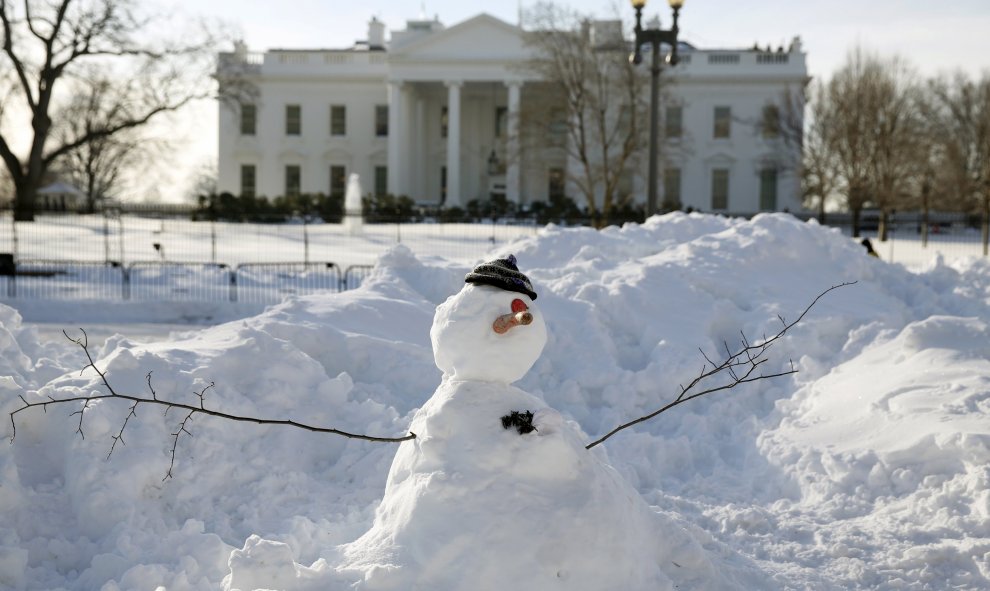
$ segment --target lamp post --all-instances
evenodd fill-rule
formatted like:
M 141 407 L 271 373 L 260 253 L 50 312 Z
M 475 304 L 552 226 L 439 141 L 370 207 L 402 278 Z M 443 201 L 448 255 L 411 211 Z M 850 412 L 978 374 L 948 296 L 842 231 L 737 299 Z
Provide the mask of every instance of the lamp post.
M 678 61 L 677 49 L 678 23 L 679 11 L 685 0 L 667 0 L 673 11 L 673 26 L 668 30 L 653 28 L 644 29 L 641 22 L 642 12 L 647 0 L 630 0 L 636 12 L 635 37 L 635 51 L 630 57 L 631 62 L 637 65 L 642 62 L 641 47 L 648 43 L 652 47 L 650 115 L 649 167 L 648 193 L 646 213 L 647 218 L 657 212 L 657 156 L 658 134 L 659 78 L 661 69 L 659 53 L 661 44 L 665 43 L 671 46 L 670 65 L 676 65 Z

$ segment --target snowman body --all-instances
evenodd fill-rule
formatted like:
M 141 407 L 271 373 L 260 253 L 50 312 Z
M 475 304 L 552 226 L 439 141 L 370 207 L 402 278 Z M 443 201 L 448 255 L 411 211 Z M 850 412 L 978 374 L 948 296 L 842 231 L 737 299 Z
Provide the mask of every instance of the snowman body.
M 695 575 L 712 571 L 702 548 L 681 529 L 653 512 L 615 470 L 586 448 L 583 435 L 539 398 L 511 385 L 532 367 L 546 342 L 546 328 L 539 310 L 527 295 L 494 287 L 470 284 L 438 307 L 431 335 L 435 358 L 445 377 L 431 398 L 417 412 L 409 428 L 417 437 L 401 444 L 394 458 L 373 527 L 362 537 L 343 548 L 346 559 L 341 570 L 363 572 L 358 589 L 483 590 L 661 590 L 674 588 L 668 572 L 683 567 Z M 532 323 L 497 335 L 491 328 L 496 318 L 518 305 L 520 299 L 532 314 Z M 535 431 L 524 434 L 502 425 L 501 418 L 513 411 L 533 411 Z

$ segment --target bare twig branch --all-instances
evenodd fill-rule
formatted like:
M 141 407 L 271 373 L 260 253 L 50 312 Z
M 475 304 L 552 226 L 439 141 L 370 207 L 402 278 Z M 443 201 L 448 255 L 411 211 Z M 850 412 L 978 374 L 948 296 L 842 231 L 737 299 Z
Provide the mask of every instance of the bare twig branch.
M 171 448 L 170 459 L 170 463 L 165 476 L 163 478 L 163 482 L 172 477 L 172 472 L 174 465 L 179 435 L 180 436 L 183 432 L 192 437 L 192 433 L 186 429 L 186 425 L 191 419 L 196 410 L 191 410 L 179 424 L 177 428 L 176 432 L 172 433 L 173 439 L 173 444 Z
M 139 403 L 140 402 L 135 402 L 130 408 L 130 411 L 124 420 L 120 430 L 117 435 L 113 436 L 112 435 L 113 443 L 107 455 L 107 460 L 109 460 L 118 442 L 125 446 L 126 444 L 123 438 L 123 432 L 127 425 L 130 418 L 132 417 L 136 417 L 136 409 Z
M 349 432 L 332 428 L 315 426 L 288 419 L 270 419 L 237 415 L 207 408 L 205 404 L 205 395 L 207 390 L 216 386 L 213 382 L 194 394 L 198 397 L 200 403 L 196 406 L 159 398 L 151 383 L 151 371 L 146 378 L 151 397 L 118 393 L 109 383 L 106 373 L 97 367 L 88 349 L 88 337 L 85 331 L 81 329 L 82 337 L 73 338 L 63 331 L 67 339 L 77 344 L 83 351 L 89 363 L 82 370 L 92 368 L 99 376 L 108 394 L 100 394 L 62 398 L 49 397 L 46 401 L 30 402 L 20 395 L 23 405 L 10 413 L 10 418 L 13 429 L 10 441 L 14 442 L 16 435 L 16 424 L 15 415 L 31 408 L 40 407 L 47 412 L 47 406 L 68 403 L 83 403 L 82 408 L 69 416 L 79 415 L 79 422 L 76 432 L 84 439 L 83 424 L 83 417 L 93 401 L 106 399 L 117 400 L 125 400 L 131 402 L 130 410 L 117 434 L 112 436 L 113 441 L 107 459 L 111 456 L 118 442 L 124 445 L 123 433 L 131 417 L 136 417 L 136 409 L 139 404 L 159 405 L 165 407 L 165 416 L 172 409 L 182 410 L 187 412 L 174 433 L 170 464 L 165 479 L 171 477 L 175 459 L 175 455 L 179 436 L 183 433 L 191 435 L 186 426 L 195 414 L 202 414 L 232 421 L 247 422 L 263 425 L 275 425 L 288 426 L 313 432 L 334 434 L 349 438 L 377 442 L 401 442 L 416 438 L 414 432 L 402 437 L 379 437 Z
M 778 315 L 783 325 L 782 329 L 773 336 L 758 343 L 750 344 L 743 334 L 741 349 L 733 354 L 725 342 L 727 357 L 720 363 L 715 363 L 701 350 L 702 355 L 708 363 L 704 365 L 699 375 L 690 382 L 687 387 L 681 386 L 681 392 L 672 402 L 651 413 L 618 426 L 603 436 L 587 445 L 585 449 L 591 449 L 622 430 L 651 419 L 676 406 L 704 395 L 733 388 L 741 384 L 793 374 L 797 372 L 791 359 L 790 370 L 776 373 L 754 375 L 755 370 L 768 360 L 765 356 L 770 347 L 794 326 L 798 324 L 821 298 L 834 290 L 857 282 L 846 282 L 833 286 L 818 295 L 793 322 L 787 323 Z M 702 381 L 726 371 L 730 378 L 727 383 L 689 394 Z M 707 370 L 708 365 L 713 368 Z

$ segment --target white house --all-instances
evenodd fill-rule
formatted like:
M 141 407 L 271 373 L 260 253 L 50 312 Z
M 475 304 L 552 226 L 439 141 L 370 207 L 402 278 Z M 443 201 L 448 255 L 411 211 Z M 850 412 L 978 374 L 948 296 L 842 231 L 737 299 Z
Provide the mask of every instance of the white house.
M 386 38 L 384 24 L 372 18 L 366 39 L 344 50 L 273 50 L 251 54 L 243 43 L 221 57 L 222 68 L 236 68 L 256 85 L 257 98 L 237 109 L 221 103 L 219 138 L 219 191 L 274 197 L 297 192 L 343 194 L 349 172 L 359 173 L 365 192 L 405 194 L 420 202 L 457 206 L 498 193 L 521 205 L 546 200 L 552 192 L 569 192 L 566 179 L 572 163 L 535 154 L 506 159 L 506 154 L 520 153 L 516 117 L 533 79 L 521 66 L 531 55 L 520 28 L 484 13 L 447 28 L 436 20 L 413 20 Z M 781 102 L 785 89 L 798 93 L 807 79 L 805 56 L 798 38 L 786 49 L 701 50 L 685 44 L 680 47 L 681 63 L 669 71 L 674 81 L 660 107 L 664 148 L 659 191 L 662 199 L 707 211 L 747 213 L 765 210 L 800 210 L 799 183 L 793 170 L 795 147 L 761 128 L 765 110 Z M 641 169 L 629 180 L 635 195 L 645 201 L 647 168 L 645 149 Z M 598 25 L 615 28 L 618 23 L 605 21 Z

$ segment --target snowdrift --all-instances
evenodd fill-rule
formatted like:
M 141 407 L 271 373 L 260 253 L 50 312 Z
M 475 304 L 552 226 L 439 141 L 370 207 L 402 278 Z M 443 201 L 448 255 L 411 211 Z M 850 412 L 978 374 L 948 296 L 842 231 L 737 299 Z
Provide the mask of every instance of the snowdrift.
M 687 588 L 937 589 L 990 587 L 990 305 L 990 264 L 977 259 L 950 266 L 937 259 L 919 274 L 864 256 L 861 246 L 826 228 L 779 214 L 746 221 L 699 215 L 673 214 L 605 231 L 552 228 L 498 251 L 515 254 L 538 289 L 549 335 L 544 355 L 517 385 L 574 423 L 589 440 L 670 400 L 702 367 L 701 348 L 710 355 L 738 342 L 740 330 L 752 339 L 777 330 L 780 316 L 791 320 L 821 291 L 844 280 L 858 283 L 831 293 L 772 350 L 768 372 L 795 365 L 799 373 L 695 401 L 612 438 L 597 452 L 663 519 L 657 538 L 687 539 L 704 550 L 705 561 L 665 567 Z M 139 406 L 111 460 L 106 455 L 129 407 L 104 401 L 89 406 L 81 426 L 68 408 L 18 414 L 16 442 L 0 448 L 0 589 L 348 589 L 359 573 L 341 568 L 347 545 L 370 530 L 397 447 L 197 416 L 177 445 L 173 479 L 165 480 L 178 416 Z M 401 246 L 385 256 L 360 291 L 287 300 L 255 317 L 183 334 L 165 343 L 140 344 L 118 335 L 94 353 L 117 390 L 145 393 L 149 371 L 158 396 L 191 402 L 208 383 L 207 404 L 235 413 L 287 418 L 375 435 L 400 436 L 440 382 L 428 339 L 435 307 L 462 287 L 467 268 L 437 259 L 418 259 Z M 26 400 L 99 391 L 101 386 L 72 345 L 41 345 L 12 309 L 0 306 L 0 410 L 6 415 Z M 715 583 L 702 575 L 711 563 L 732 575 Z M 593 567 L 623 580 L 605 555 Z M 389 577 L 401 589 L 401 571 Z

